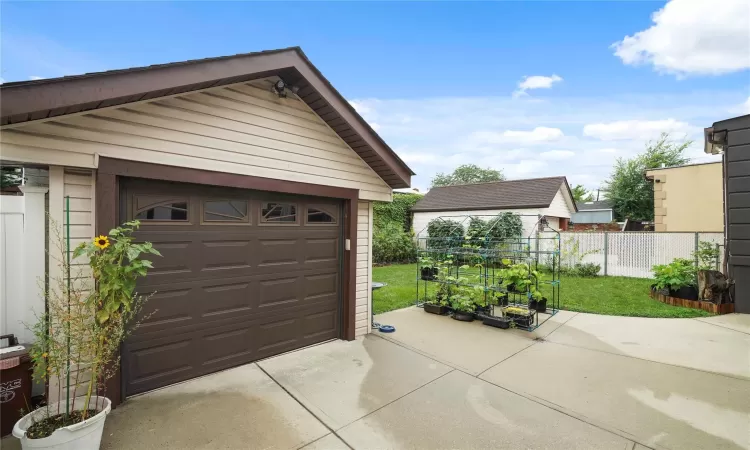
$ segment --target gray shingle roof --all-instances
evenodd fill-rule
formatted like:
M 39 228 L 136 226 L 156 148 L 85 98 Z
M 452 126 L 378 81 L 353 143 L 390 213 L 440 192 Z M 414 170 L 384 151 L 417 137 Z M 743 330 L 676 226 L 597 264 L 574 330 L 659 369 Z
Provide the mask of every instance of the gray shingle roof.
M 599 200 L 601 201 L 585 202 L 576 202 L 577 209 L 580 211 L 593 210 L 601 210 L 612 209 L 611 203 L 607 200 Z
M 535 208 L 548 207 L 563 183 L 569 190 L 565 176 L 516 180 L 438 187 L 433 188 L 413 207 L 411 211 L 451 211 L 493 209 Z

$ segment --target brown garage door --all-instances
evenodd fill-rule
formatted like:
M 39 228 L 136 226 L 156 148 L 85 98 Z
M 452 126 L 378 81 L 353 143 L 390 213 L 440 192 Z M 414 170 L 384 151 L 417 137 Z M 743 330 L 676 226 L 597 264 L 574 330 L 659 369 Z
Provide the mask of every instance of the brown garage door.
M 139 292 L 153 295 L 144 308 L 141 324 L 126 341 L 123 351 L 123 372 L 125 395 L 132 395 L 326 340 L 338 337 L 340 322 L 341 203 L 327 199 L 189 185 L 131 180 L 123 184 L 121 215 L 142 221 L 137 240 L 151 241 L 164 257 L 152 259 L 155 267 L 139 285 Z

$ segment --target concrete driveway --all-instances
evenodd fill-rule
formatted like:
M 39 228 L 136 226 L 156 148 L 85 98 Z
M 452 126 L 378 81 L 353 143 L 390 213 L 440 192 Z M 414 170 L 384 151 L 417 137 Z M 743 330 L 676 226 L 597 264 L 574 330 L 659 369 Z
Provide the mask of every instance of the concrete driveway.
M 380 315 L 378 321 L 397 326 L 394 335 L 373 334 L 352 342 L 334 341 L 134 397 L 110 414 L 105 430 L 102 449 L 387 449 L 392 448 L 549 449 L 727 449 L 750 448 L 750 316 L 735 315 L 700 319 L 637 319 L 561 312 L 532 334 L 518 330 L 498 330 L 475 323 L 462 323 L 411 308 Z M 11 448 L 12 442 L 5 440 L 2 449 Z

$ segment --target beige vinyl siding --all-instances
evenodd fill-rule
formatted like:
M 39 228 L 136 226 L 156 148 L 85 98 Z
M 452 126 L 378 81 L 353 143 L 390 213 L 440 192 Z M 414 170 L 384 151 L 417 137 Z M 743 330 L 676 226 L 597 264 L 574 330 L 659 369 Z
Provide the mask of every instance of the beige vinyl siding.
M 358 236 L 356 247 L 351 247 L 356 249 L 356 286 L 355 335 L 360 336 L 366 334 L 370 331 L 371 320 L 370 318 L 371 298 L 372 266 L 371 262 L 372 238 L 372 203 L 360 201 L 358 204 L 357 236 Z
M 55 260 L 65 255 L 58 249 L 59 241 L 53 227 L 56 227 L 61 238 L 65 239 L 68 221 L 66 211 L 66 196 L 70 196 L 69 208 L 70 226 L 70 245 L 71 251 L 81 243 L 87 241 L 94 236 L 94 194 L 95 178 L 92 170 L 86 169 L 65 168 L 53 165 L 49 170 L 49 201 L 50 233 L 49 240 L 50 256 L 49 273 L 51 290 L 56 288 L 56 280 L 64 279 L 65 275 L 60 272 L 60 268 Z M 92 286 L 91 271 L 85 258 L 71 260 L 71 278 L 75 287 Z M 58 394 L 58 384 L 57 379 L 51 379 L 49 393 L 51 401 L 56 401 Z M 73 386 L 78 395 L 82 395 L 82 389 L 87 387 L 88 374 L 82 372 L 77 389 Z M 76 376 L 76 368 L 71 375 L 73 381 Z M 63 380 L 62 390 L 64 391 L 65 385 Z
M 0 133 L 0 150 L 6 159 L 51 164 L 95 168 L 100 156 L 332 186 L 358 189 L 363 200 L 391 201 L 391 189 L 332 129 L 303 102 L 291 95 L 287 98 L 280 98 L 266 89 L 267 81 L 232 85 L 173 97 L 103 109 L 89 113 L 36 122 L 4 129 Z
M 563 185 L 555 196 L 548 208 L 542 212 L 543 214 L 555 217 L 570 218 L 573 211 L 572 202 L 566 192 L 567 190 Z

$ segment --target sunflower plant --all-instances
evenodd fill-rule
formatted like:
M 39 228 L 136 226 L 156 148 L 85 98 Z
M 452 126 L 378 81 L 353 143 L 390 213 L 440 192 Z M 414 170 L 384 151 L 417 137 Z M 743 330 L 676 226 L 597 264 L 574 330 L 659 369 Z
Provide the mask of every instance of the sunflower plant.
M 161 255 L 150 242 L 135 243 L 132 234 L 140 225 L 139 221 L 125 222 L 122 226 L 109 231 L 109 236 L 102 235 L 95 237 L 89 242 L 80 244 L 75 250 L 74 257 L 87 256 L 97 285 L 98 295 L 90 297 L 88 301 L 98 301 L 95 317 L 99 324 L 104 324 L 118 311 L 123 310 L 127 312 L 131 309 L 137 278 L 147 275 L 147 270 L 153 268 L 152 262 L 139 258 L 143 254 Z
M 132 234 L 139 226 L 139 221 L 132 221 L 79 245 L 72 253 L 73 258 L 87 258 L 91 272 L 81 269 L 80 260 L 69 264 L 66 257 L 69 251 L 59 227 L 52 223 L 49 231 L 54 233 L 58 255 L 50 251 L 50 263 L 56 262 L 59 274 L 70 274 L 70 279 L 65 275 L 50 278 L 49 286 L 45 293 L 47 297 L 47 309 L 32 328 L 35 337 L 30 353 L 34 368 L 33 377 L 42 383 L 56 380 L 57 396 L 60 401 L 55 408 L 48 406 L 44 417 L 29 435 L 33 438 L 42 438 L 50 435 L 55 429 L 85 420 L 104 406 L 90 401 L 106 389 L 105 381 L 115 375 L 119 362 L 119 348 L 130 332 L 138 326 L 137 318 L 148 296 L 139 295 L 135 290 L 138 278 L 145 276 L 152 263 L 141 256 L 161 254 L 149 242 L 135 243 Z M 76 400 L 83 402 L 83 409 L 76 408 Z

